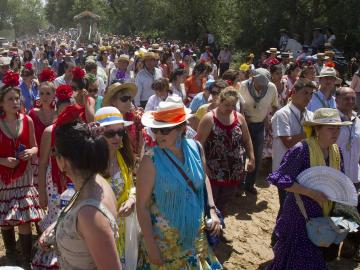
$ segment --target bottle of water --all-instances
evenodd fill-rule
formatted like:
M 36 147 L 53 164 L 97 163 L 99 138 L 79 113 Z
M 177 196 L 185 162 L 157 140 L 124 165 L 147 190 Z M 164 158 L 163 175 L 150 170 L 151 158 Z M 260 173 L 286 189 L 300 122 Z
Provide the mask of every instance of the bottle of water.
M 69 183 L 67 184 L 67 188 L 60 196 L 60 207 L 61 209 L 65 207 L 69 202 L 75 193 L 75 187 L 73 183 Z

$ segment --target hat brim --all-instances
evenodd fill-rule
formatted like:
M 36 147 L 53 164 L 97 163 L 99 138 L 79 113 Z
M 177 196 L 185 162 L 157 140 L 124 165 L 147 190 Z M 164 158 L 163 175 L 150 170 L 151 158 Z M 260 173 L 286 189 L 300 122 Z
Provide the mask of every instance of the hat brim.
M 171 123 L 156 121 L 153 116 L 153 111 L 148 111 L 144 113 L 141 119 L 142 124 L 146 127 L 155 128 L 162 128 L 173 127 L 179 125 L 183 123 L 192 117 L 193 117 L 193 114 L 191 114 L 191 109 L 187 108 L 185 108 L 186 115 L 184 120 L 180 122 L 175 123 Z
M 280 54 L 280 51 L 276 51 L 276 52 L 268 50 L 265 52 L 269 54 L 272 53 Z
M 352 122 L 350 121 L 339 122 L 329 123 L 324 123 L 316 121 L 305 121 L 304 124 L 304 126 L 317 126 L 321 125 L 332 126 L 345 126 L 352 125 Z
M 111 106 L 110 102 L 113 97 L 119 92 L 126 89 L 129 90 L 132 97 L 135 97 L 137 93 L 137 88 L 135 84 L 131 83 L 125 83 L 117 87 L 110 89 L 105 95 L 103 101 L 103 106 Z
M 320 78 L 331 77 L 337 79 L 335 80 L 340 79 L 339 77 L 331 75 L 319 75 L 315 77 Z
M 101 125 L 99 126 L 103 127 L 111 125 L 120 124 L 124 124 L 125 127 L 128 126 L 132 125 L 134 123 L 133 121 L 117 120 L 113 120 L 111 121 L 104 122 L 96 121 Z
M 120 57 L 116 60 L 119 61 L 125 61 L 129 63 L 130 61 L 130 59 L 128 58 L 122 57 Z

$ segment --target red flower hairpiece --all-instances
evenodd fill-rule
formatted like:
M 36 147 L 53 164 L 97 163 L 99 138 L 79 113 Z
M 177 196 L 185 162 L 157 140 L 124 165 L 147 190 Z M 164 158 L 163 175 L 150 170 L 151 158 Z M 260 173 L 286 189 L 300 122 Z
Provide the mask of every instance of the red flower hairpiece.
M 73 91 L 73 90 L 71 86 L 67 85 L 60 85 L 56 90 L 55 98 L 59 101 L 65 101 L 70 99 L 71 97 L 72 99 Z
M 186 69 L 184 68 L 186 67 L 184 63 L 179 63 L 178 68 L 182 69 Z
M 80 116 L 83 110 L 83 109 L 80 105 L 76 104 L 72 105 L 70 105 L 65 108 L 63 112 L 60 113 L 56 121 L 56 126 L 59 126 L 64 125 L 68 123 L 70 123 L 78 119 L 80 119 Z
M 25 64 L 24 67 L 25 69 L 32 70 L 33 68 L 33 67 L 32 63 L 29 62 Z
M 55 80 L 56 76 L 55 72 L 50 68 L 45 68 L 45 70 L 44 68 L 40 74 L 39 74 L 38 78 L 40 82 L 47 82 L 45 81 L 51 82 Z
M 74 79 L 82 79 L 84 78 L 86 74 L 84 70 L 83 69 L 79 67 L 75 67 L 72 72 L 73 78 Z
M 229 87 L 230 86 L 233 84 L 233 81 L 231 80 L 225 80 Z
M 20 78 L 19 74 L 12 71 L 13 70 L 8 70 L 3 77 L 3 79 L 2 81 L 5 86 L 9 87 L 17 87 L 19 84 L 19 78 Z
M 326 67 L 335 68 L 336 65 L 335 64 L 332 60 L 328 60 L 325 65 Z

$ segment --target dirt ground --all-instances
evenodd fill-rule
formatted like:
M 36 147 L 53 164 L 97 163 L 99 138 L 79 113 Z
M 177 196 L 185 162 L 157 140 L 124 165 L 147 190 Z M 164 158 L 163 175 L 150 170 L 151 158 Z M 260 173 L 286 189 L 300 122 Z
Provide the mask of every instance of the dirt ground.
M 265 161 L 263 173 L 257 184 L 259 192 L 257 196 L 251 195 L 245 196 L 241 194 L 232 200 L 225 211 L 230 214 L 225 218 L 226 228 L 226 237 L 234 241 L 228 244 L 221 243 L 219 246 L 220 253 L 218 255 L 219 259 L 227 270 L 239 270 L 244 269 L 251 270 L 260 269 L 258 270 L 266 269 L 267 265 L 273 256 L 270 246 L 270 239 L 276 216 L 278 209 L 278 204 L 277 189 L 268 184 L 263 180 L 270 166 Z M 329 265 L 329 270 L 345 270 L 356 269 L 360 270 L 360 265 L 356 262 L 352 260 L 339 259 Z M 0 265 L 4 265 L 5 261 L 3 243 L 0 239 Z

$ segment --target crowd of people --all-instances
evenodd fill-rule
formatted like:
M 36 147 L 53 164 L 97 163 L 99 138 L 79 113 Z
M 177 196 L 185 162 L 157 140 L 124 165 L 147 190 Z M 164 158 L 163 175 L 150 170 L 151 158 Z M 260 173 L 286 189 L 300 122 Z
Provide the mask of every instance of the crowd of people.
M 257 61 L 251 52 L 237 68 L 232 67 L 232 54 L 227 44 L 216 54 L 212 37 L 203 48 L 177 41 L 167 42 L 136 37 L 103 36 L 100 44 L 77 44 L 64 32 L 43 36 L 41 41 L 30 40 L 12 43 L 9 47 L 0 49 L 0 225 L 8 265 L 20 265 L 25 269 L 122 269 L 130 270 L 160 269 L 224 269 L 216 257 L 218 241 L 230 242 L 224 223 L 228 204 L 239 190 L 255 197 L 259 190 L 256 186 L 264 157 L 272 157 L 272 172 L 266 179 L 278 188 L 280 208 L 272 237 L 274 258 L 267 269 L 326 269 L 326 261 L 337 257 L 339 245 L 334 244 L 327 248 L 316 246 L 306 234 L 306 220 L 297 205 L 299 196 L 310 218 L 329 216 L 336 205 L 321 191 L 303 186 L 297 182 L 297 176 L 310 167 L 325 166 L 341 171 L 351 180 L 357 191 L 360 187 L 360 121 L 356 112 L 360 107 L 360 68 L 353 75 L 350 85 L 341 78 L 333 58 L 335 53 L 331 50 L 335 37 L 330 35 L 327 43 L 314 32 L 313 53 L 306 47 L 292 46 L 286 30 L 282 29 L 279 48 L 270 48 Z M 341 252 L 343 256 L 358 257 L 359 234 L 349 234 Z M 60 198 L 69 185 L 74 187 L 75 193 L 64 206 Z M 18 228 L 22 256 L 18 257 L 14 226 Z M 357 208 L 347 208 L 355 221 L 360 220 Z M 35 242 L 32 234 L 36 229 L 39 239 Z

